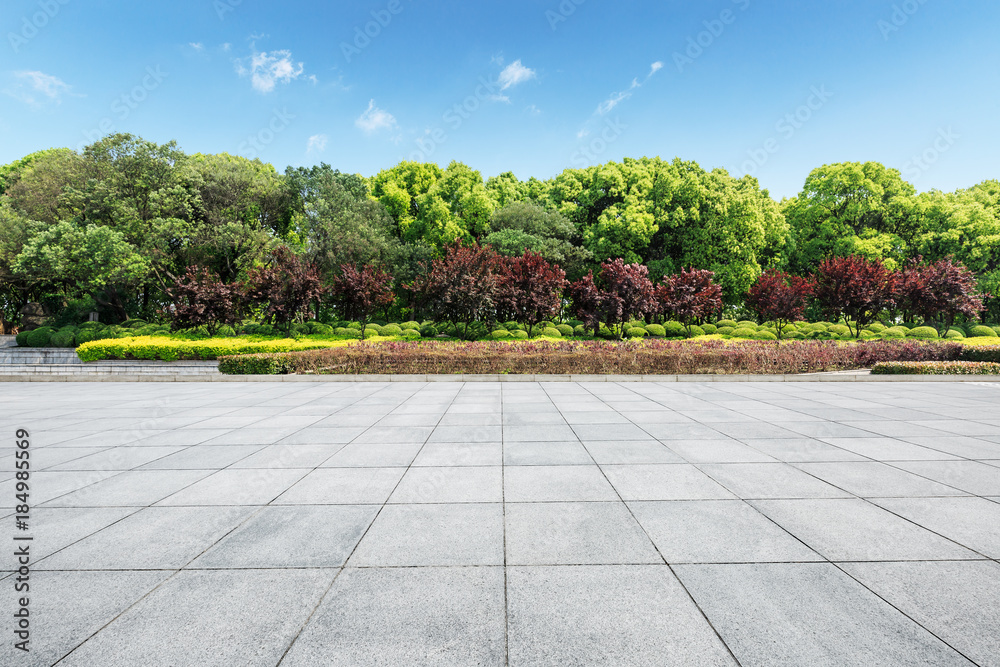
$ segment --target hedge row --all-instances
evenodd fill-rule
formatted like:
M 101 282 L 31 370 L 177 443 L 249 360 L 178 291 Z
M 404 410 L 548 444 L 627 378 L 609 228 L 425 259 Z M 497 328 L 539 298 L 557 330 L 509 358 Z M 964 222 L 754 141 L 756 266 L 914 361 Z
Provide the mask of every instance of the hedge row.
M 990 362 L 958 361 L 932 361 L 930 362 L 881 362 L 875 365 L 871 371 L 873 375 L 1000 375 L 1000 363 Z
M 243 338 L 215 338 L 203 340 L 180 340 L 163 336 L 152 336 L 92 341 L 77 347 L 77 355 L 84 362 L 112 359 L 139 359 L 168 361 L 187 360 L 214 360 L 225 355 L 242 355 L 260 353 L 272 353 L 327 348 L 346 342 L 284 339 L 254 341 Z
M 759 341 L 727 342 L 709 339 L 691 342 L 661 340 L 616 342 L 595 341 L 481 342 L 463 343 L 441 342 L 390 342 L 378 344 L 361 343 L 347 347 L 269 355 L 220 357 L 220 372 L 233 375 L 303 373 L 381 375 L 406 374 L 539 374 L 618 375 L 701 374 L 786 374 L 867 368 L 880 361 L 935 361 L 958 360 L 962 351 L 962 345 L 950 343 L 924 343 L 913 341 L 876 341 L 845 345 L 833 342 L 813 341 L 781 345 Z

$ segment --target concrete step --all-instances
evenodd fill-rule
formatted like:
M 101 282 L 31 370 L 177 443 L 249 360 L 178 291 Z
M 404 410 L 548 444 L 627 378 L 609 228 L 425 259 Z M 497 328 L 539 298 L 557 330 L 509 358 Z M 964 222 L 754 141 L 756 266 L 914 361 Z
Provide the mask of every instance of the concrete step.
M 74 348 L 39 348 L 17 347 L 0 347 L 0 364 L 15 364 L 19 363 L 36 364 L 70 364 L 81 363 Z
M 0 375 L 79 375 L 83 376 L 104 375 L 179 375 L 198 376 L 219 374 L 217 362 L 203 362 L 199 365 L 186 364 L 182 362 L 170 363 L 164 362 L 144 364 L 133 362 L 95 362 L 86 364 L 0 364 Z

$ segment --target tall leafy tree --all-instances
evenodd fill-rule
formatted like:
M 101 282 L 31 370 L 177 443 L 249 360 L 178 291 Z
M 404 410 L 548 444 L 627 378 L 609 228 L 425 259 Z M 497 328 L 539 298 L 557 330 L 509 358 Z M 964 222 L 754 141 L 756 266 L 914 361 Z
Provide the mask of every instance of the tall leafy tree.
M 262 305 L 265 322 L 273 323 L 287 331 L 296 319 L 307 317 L 311 307 L 323 298 L 327 290 L 323 283 L 318 268 L 305 262 L 294 254 L 288 246 L 279 246 L 271 252 L 265 264 L 250 270 L 246 283 L 248 296 L 254 302 Z
M 565 273 L 560 267 L 552 265 L 540 255 L 526 250 L 523 255 L 507 259 L 499 264 L 498 269 L 501 275 L 497 299 L 497 306 L 500 311 L 511 316 L 514 320 L 528 325 L 528 334 L 531 335 L 533 327 L 541 322 L 558 314 L 562 307 L 562 295 L 568 284 Z
M 436 320 L 450 322 L 456 326 L 463 325 L 463 336 L 468 337 L 470 325 L 476 321 L 495 321 L 496 306 L 501 283 L 501 273 L 498 269 L 498 256 L 490 248 L 474 245 L 466 246 L 456 243 L 445 248 L 443 257 L 434 260 L 426 272 L 411 283 L 407 288 L 414 294 L 416 304 L 432 313 Z
M 747 297 L 747 306 L 753 310 L 761 320 L 776 322 L 779 341 L 787 325 L 791 322 L 804 319 L 807 302 L 814 289 L 812 279 L 795 276 L 770 268 L 760 276 L 751 288 Z
M 837 317 L 847 315 L 849 328 L 852 319 L 856 323 L 852 335 L 858 338 L 861 329 L 874 321 L 880 313 L 892 306 L 895 292 L 895 277 L 880 260 L 871 261 L 859 256 L 829 258 L 820 263 L 814 274 L 816 297 L 825 310 Z
M 713 280 L 714 276 L 713 271 L 690 269 L 668 277 L 661 288 L 657 290 L 656 297 L 659 302 L 659 307 L 686 326 L 689 336 L 693 324 L 697 321 L 706 319 L 721 311 L 723 305 L 721 288 Z
M 371 265 L 355 266 L 345 264 L 341 266 L 341 273 L 333 279 L 330 289 L 332 300 L 345 316 L 360 322 L 363 330 L 377 310 L 391 305 L 396 300 L 392 288 L 394 279 L 389 273 Z

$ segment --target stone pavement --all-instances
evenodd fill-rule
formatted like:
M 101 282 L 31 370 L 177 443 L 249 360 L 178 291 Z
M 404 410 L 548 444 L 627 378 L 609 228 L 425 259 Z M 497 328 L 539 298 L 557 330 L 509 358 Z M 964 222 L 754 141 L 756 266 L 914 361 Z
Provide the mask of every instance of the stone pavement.
M 372 383 L 238 383 L 0 384 L 0 414 L 4 435 L 0 481 L 1 548 L 2 665 L 733 665 L 1000 665 L 1000 384 L 714 383 Z M 15 535 L 31 534 L 30 654 L 13 649 Z M 15 531 L 14 432 L 18 427 L 31 430 L 31 516 L 29 533 Z

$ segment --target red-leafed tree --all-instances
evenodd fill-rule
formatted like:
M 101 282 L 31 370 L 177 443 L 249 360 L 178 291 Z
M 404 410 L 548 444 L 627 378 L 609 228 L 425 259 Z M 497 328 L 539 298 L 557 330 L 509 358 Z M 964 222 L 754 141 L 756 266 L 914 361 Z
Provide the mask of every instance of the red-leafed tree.
M 523 255 L 503 260 L 500 265 L 501 274 L 499 291 L 496 302 L 499 311 L 528 326 L 529 338 L 535 325 L 557 315 L 562 307 L 562 294 L 569 284 L 563 270 L 557 265 L 552 265 L 539 254 L 526 250 Z
M 463 336 L 467 337 L 470 324 L 478 320 L 486 321 L 495 319 L 496 302 L 501 278 L 498 255 L 490 248 L 476 245 L 464 246 L 458 243 L 446 247 L 444 256 L 433 261 L 426 271 L 407 287 L 413 294 L 416 305 L 426 309 L 438 320 L 464 325 Z
M 983 308 L 982 296 L 978 293 L 976 276 L 960 263 L 948 258 L 926 265 L 920 265 L 919 259 L 911 262 L 903 271 L 896 292 L 907 311 L 922 318 L 928 324 L 938 320 L 942 325 L 941 332 L 946 334 L 959 314 L 972 319 L 976 318 Z
M 813 279 L 794 276 L 770 268 L 760 276 L 750 290 L 745 303 L 763 320 L 773 321 L 777 324 L 778 338 L 780 339 L 786 324 L 803 318 L 807 302 L 814 290 Z
M 570 291 L 577 317 L 596 332 L 602 322 L 617 332 L 619 336 L 623 335 L 625 322 L 653 311 L 656 307 L 655 290 L 648 276 L 648 268 L 640 264 L 625 264 L 622 258 L 602 263 L 599 281 L 595 281 L 592 272 L 572 286 Z
M 254 303 L 262 305 L 264 321 L 275 325 L 287 331 L 295 319 L 308 313 L 311 305 L 323 297 L 326 292 L 319 270 L 315 265 L 305 263 L 286 246 L 281 246 L 271 252 L 265 265 L 250 271 L 246 283 L 248 296 Z
M 242 284 L 237 283 L 227 284 L 221 281 L 218 276 L 205 267 L 191 266 L 181 278 L 169 274 L 174 284 L 165 291 L 173 302 L 170 314 L 174 330 L 205 326 L 210 336 L 214 335 L 222 325 L 234 325 L 241 319 L 246 307 Z
M 713 282 L 714 272 L 707 270 L 697 270 L 693 268 L 668 277 L 655 293 L 661 312 L 668 313 L 678 321 L 684 324 L 690 336 L 692 326 L 696 320 L 703 320 L 722 309 L 722 288 Z
M 346 318 L 360 321 L 363 330 L 377 310 L 391 305 L 396 298 L 392 288 L 394 279 L 389 273 L 371 265 L 360 267 L 345 264 L 340 267 L 341 273 L 332 280 L 330 291 L 333 303 L 339 307 Z
M 881 261 L 871 261 L 859 256 L 829 258 L 822 262 L 814 273 L 815 295 L 824 309 L 835 317 L 846 315 L 849 329 L 851 319 L 855 320 L 855 330 L 851 332 L 857 338 L 861 329 L 875 320 L 879 313 L 892 306 L 895 293 L 895 275 L 887 269 Z

